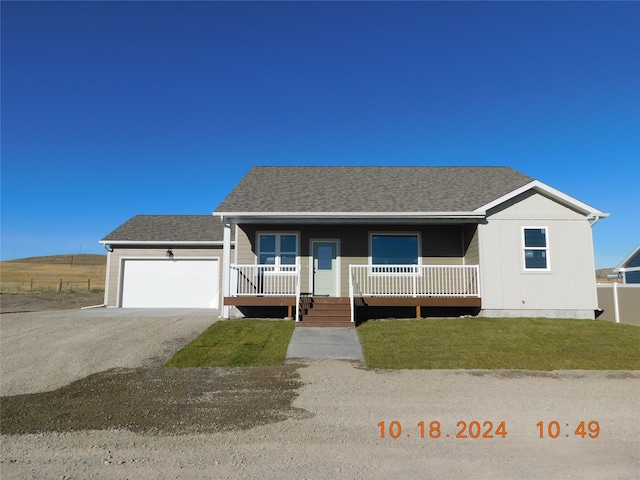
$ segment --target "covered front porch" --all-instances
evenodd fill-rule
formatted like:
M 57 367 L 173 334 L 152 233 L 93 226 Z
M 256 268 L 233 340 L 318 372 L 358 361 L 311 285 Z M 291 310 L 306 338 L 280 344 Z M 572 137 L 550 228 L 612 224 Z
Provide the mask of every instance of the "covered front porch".
M 348 297 L 321 295 L 301 291 L 301 265 L 250 265 L 230 264 L 229 295 L 224 297 L 224 305 L 242 308 L 259 308 L 284 307 L 288 317 L 308 325 L 325 324 L 329 326 L 343 326 L 355 323 L 361 312 L 371 314 L 372 309 L 381 308 L 388 312 L 407 307 L 415 309 L 415 318 L 424 317 L 425 308 L 446 308 L 479 309 L 481 305 L 481 295 L 478 265 L 348 265 Z

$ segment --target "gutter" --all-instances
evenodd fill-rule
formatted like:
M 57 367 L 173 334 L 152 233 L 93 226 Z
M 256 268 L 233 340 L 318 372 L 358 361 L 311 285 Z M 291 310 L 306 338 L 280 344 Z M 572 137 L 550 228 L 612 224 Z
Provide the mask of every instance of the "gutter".
M 219 216 L 223 221 L 225 218 L 249 220 L 252 219 L 258 220 L 262 219 L 295 220 L 306 220 L 310 221 L 317 220 L 333 221 L 346 220 L 389 220 L 387 221 L 426 219 L 458 220 L 463 219 L 482 219 L 486 217 L 486 211 L 458 212 L 452 212 L 214 212 L 214 214 Z
M 609 213 L 602 213 L 598 214 L 592 213 L 588 219 L 590 227 L 592 227 L 600 220 L 609 216 Z
M 161 246 L 165 247 L 169 245 L 192 246 L 223 246 L 223 241 L 147 241 L 126 241 L 120 240 L 114 241 L 102 240 L 98 242 L 103 245 L 108 251 L 113 251 L 108 249 L 114 245 L 123 246 L 131 245 L 132 246 Z M 235 245 L 235 241 L 231 241 L 232 245 Z

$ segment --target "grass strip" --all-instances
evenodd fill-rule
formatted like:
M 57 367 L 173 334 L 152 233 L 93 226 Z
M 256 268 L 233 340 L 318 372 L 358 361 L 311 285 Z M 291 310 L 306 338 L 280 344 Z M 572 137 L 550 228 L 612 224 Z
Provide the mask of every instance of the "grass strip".
M 269 366 L 282 365 L 285 360 L 287 348 L 295 326 L 291 321 L 243 319 L 239 320 L 225 320 L 219 321 L 210 326 L 197 338 L 173 355 L 164 366 L 170 367 L 226 367 L 249 366 Z
M 550 371 L 571 369 L 588 370 L 640 370 L 640 327 L 597 321 L 563 319 L 523 318 L 514 319 L 470 318 L 465 319 L 431 319 L 371 321 L 360 325 L 357 329 L 363 348 L 366 363 L 369 368 L 394 369 L 518 369 Z

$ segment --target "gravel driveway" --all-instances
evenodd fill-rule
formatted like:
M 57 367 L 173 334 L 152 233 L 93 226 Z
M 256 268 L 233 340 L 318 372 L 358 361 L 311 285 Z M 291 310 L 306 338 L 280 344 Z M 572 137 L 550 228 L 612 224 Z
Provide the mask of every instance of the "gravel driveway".
M 1 316 L 2 395 L 33 392 L 29 395 L 3 397 L 3 414 L 0 471 L 2 478 L 218 478 L 330 479 L 396 478 L 627 479 L 640 478 L 640 372 L 408 371 L 378 371 L 365 369 L 361 363 L 335 360 L 308 360 L 273 368 L 163 370 L 159 365 L 173 351 L 211 323 L 211 317 L 86 318 L 46 314 L 14 314 Z M 46 416 L 25 415 L 22 410 L 54 403 L 55 408 Z M 154 417 L 155 411 L 164 412 L 169 430 L 154 422 L 145 425 L 143 416 Z M 110 411 L 100 395 L 109 390 L 117 399 L 119 407 Z M 152 384 L 159 385 L 147 396 L 159 402 L 135 406 Z M 130 423 L 111 423 L 101 417 L 120 416 L 132 419 Z M 83 403 L 90 402 L 93 416 L 76 412 Z M 8 430 L 15 418 L 21 418 L 16 429 L 34 433 L 18 434 Z M 580 435 L 579 422 L 585 422 L 585 436 Z M 497 431 L 503 421 L 506 433 L 504 437 Z M 183 418 L 183 410 L 199 413 Z M 385 438 L 381 438 L 380 422 L 384 422 Z M 544 422 L 542 440 L 537 422 Z
M 204 310 L 187 310 L 180 314 L 160 309 L 149 310 L 143 315 L 121 309 L 92 309 L 88 310 L 60 311 L 3 314 L 0 318 L 0 350 L 2 357 L 1 391 L 3 396 L 37 392 L 55 389 L 93 373 L 113 368 L 131 368 L 149 366 L 165 360 L 180 346 L 184 345 L 217 320 L 217 314 Z

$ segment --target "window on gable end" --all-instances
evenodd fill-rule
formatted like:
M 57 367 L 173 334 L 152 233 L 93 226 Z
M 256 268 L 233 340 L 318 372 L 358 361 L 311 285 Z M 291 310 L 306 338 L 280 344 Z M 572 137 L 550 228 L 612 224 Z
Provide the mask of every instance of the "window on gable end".
M 548 232 L 547 227 L 523 227 L 523 240 L 524 266 L 525 270 L 549 270 L 549 261 Z

